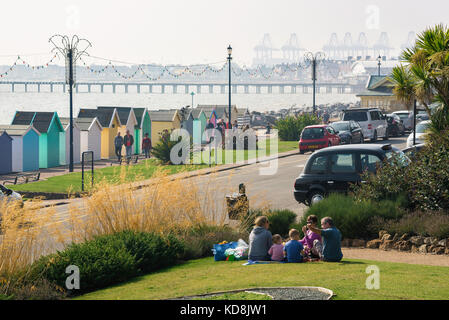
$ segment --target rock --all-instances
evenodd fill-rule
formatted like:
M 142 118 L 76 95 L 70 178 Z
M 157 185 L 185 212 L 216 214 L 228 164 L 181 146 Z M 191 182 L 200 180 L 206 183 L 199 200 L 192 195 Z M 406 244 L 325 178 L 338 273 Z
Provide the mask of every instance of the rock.
M 410 241 L 399 241 L 394 244 L 394 248 L 400 251 L 410 251 L 412 249 L 412 245 Z
M 426 253 L 428 252 L 427 247 L 428 249 L 428 245 L 426 244 L 421 245 L 418 249 L 418 252 L 421 253 Z
M 427 248 L 427 252 L 431 254 L 434 254 L 434 250 L 438 247 L 437 246 L 431 245 Z
M 438 239 L 433 237 L 428 237 L 424 238 L 424 244 L 431 245 L 436 245 L 438 243 Z
M 424 244 L 424 238 L 420 236 L 414 236 L 409 239 L 411 243 L 419 247 L 420 246 Z
M 442 239 L 444 240 L 440 240 L 438 243 L 438 246 L 444 247 L 448 247 L 449 245 L 449 239 Z
M 382 231 L 379 231 L 379 239 L 382 239 L 383 237 L 383 235 L 388 234 L 388 232 L 384 230 L 380 230 Z
M 412 245 L 411 250 L 412 253 L 418 253 L 419 251 L 419 249 L 416 245 Z
M 408 240 L 409 236 L 407 233 L 405 234 L 403 234 L 399 239 L 399 241 L 404 241 Z
M 352 240 L 352 247 L 365 247 L 366 243 L 366 241 L 364 240 L 359 239 L 356 239 Z
M 444 253 L 445 255 L 449 255 L 449 248 L 446 248 Z
M 367 248 L 374 249 L 378 249 L 382 243 L 382 240 L 378 239 L 374 239 L 376 240 L 369 241 L 366 245 Z
M 435 247 L 432 251 L 432 253 L 437 255 L 441 255 L 445 253 L 445 248 L 443 247 Z
M 399 239 L 400 237 L 399 236 L 396 232 L 392 239 L 394 241 L 400 240 Z
M 379 248 L 379 249 L 387 251 L 388 250 L 393 249 L 394 245 L 394 241 L 392 240 L 387 240 L 383 241 Z
M 389 234 L 387 233 L 383 235 L 381 239 L 383 242 L 386 241 L 392 240 L 392 236 Z
M 341 246 L 344 247 L 351 247 L 352 243 L 352 239 L 343 239 L 341 243 Z

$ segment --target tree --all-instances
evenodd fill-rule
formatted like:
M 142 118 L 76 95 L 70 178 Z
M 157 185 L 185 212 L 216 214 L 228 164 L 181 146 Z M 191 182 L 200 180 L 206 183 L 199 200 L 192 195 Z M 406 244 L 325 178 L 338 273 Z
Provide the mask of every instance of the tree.
M 432 120 L 431 130 L 436 133 L 449 129 L 449 29 L 445 26 L 441 24 L 427 29 L 418 36 L 414 46 L 406 49 L 402 52 L 401 59 L 405 64 L 394 68 L 390 79 L 395 85 L 394 94 L 409 107 L 415 99 L 421 103 L 426 109 Z M 432 112 L 430 105 L 438 102 L 441 106 Z

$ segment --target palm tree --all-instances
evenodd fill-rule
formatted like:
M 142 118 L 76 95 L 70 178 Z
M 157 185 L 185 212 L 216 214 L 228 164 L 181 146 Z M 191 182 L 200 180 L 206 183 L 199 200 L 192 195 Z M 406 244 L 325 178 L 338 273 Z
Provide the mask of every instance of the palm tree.
M 415 99 L 425 107 L 430 117 L 432 117 L 430 106 L 433 102 L 438 102 L 442 105 L 437 110 L 439 121 L 435 121 L 433 125 L 437 131 L 449 129 L 449 123 L 445 119 L 449 120 L 449 30 L 446 26 L 439 24 L 426 30 L 418 36 L 414 46 L 403 51 L 401 59 L 405 64 L 394 68 L 390 79 L 395 85 L 394 94 L 409 107 Z

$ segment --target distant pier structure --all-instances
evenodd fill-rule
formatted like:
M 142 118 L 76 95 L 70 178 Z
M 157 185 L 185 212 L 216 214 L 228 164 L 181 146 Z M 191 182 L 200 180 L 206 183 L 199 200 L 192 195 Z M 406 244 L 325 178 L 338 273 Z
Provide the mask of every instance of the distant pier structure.
M 228 93 L 228 84 L 225 82 L 199 82 L 195 83 L 169 82 L 145 83 L 141 82 L 84 82 L 78 81 L 74 88 L 77 93 L 132 93 L 143 94 L 147 93 L 174 94 L 190 94 L 194 89 L 198 95 L 202 93 L 215 94 L 224 94 Z M 312 93 L 312 83 L 303 81 L 265 81 L 263 82 L 238 82 L 232 84 L 232 93 L 253 94 L 281 94 Z M 10 92 L 65 92 L 68 88 L 64 81 L 0 81 L 0 86 L 3 92 L 5 87 L 10 89 Z M 317 91 L 325 94 L 342 93 L 352 94 L 360 91 L 365 85 L 365 81 L 354 82 L 340 81 L 331 82 L 323 82 L 317 84 Z

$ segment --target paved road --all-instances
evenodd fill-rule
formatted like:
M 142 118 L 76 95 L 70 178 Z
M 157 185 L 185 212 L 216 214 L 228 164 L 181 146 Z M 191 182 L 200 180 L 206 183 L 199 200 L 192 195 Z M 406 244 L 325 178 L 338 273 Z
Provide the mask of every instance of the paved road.
M 238 185 L 243 182 L 246 186 L 246 191 L 252 208 L 268 206 L 272 208 L 283 208 L 292 210 L 300 216 L 302 215 L 306 207 L 297 203 L 294 198 L 292 192 L 295 179 L 302 171 L 311 153 L 303 155 L 296 154 L 285 158 L 278 159 L 278 172 L 274 175 L 266 176 L 258 174 L 261 167 L 268 167 L 268 163 L 253 164 L 243 167 L 203 176 L 193 177 L 195 184 L 202 190 L 213 191 L 213 196 L 219 204 L 217 207 L 224 209 L 225 199 L 225 195 L 238 191 Z M 69 208 L 68 204 L 57 207 L 57 221 L 61 222 L 66 220 L 68 216 Z M 406 137 L 393 138 L 387 141 L 400 149 L 405 148 L 406 141 Z M 141 191 L 136 190 L 136 197 L 141 197 L 145 196 Z M 82 200 L 74 200 L 72 205 L 81 205 Z M 384 141 L 380 141 L 376 144 L 382 144 L 387 143 Z

